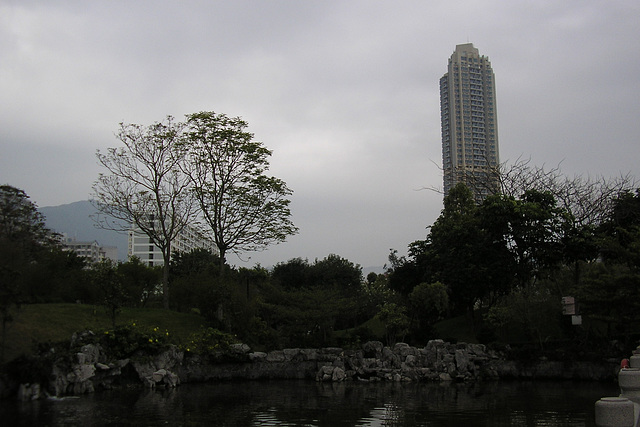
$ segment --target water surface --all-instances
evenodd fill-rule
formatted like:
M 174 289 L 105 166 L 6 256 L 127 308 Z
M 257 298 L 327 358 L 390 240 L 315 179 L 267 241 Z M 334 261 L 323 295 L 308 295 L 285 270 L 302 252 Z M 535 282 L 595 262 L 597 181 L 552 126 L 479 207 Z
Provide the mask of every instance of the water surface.
M 183 385 L 173 390 L 150 390 L 132 389 L 100 392 L 76 398 L 55 399 L 21 403 L 12 401 L 0 401 L 0 424 L 10 426 L 108 426 L 155 426 L 160 425 L 185 426 L 443 426 L 594 426 L 594 405 L 598 398 L 620 394 L 615 383 L 556 381 L 507 381 L 467 384 L 443 383 L 372 383 L 348 382 L 336 384 L 281 380 L 260 382 L 233 382 Z

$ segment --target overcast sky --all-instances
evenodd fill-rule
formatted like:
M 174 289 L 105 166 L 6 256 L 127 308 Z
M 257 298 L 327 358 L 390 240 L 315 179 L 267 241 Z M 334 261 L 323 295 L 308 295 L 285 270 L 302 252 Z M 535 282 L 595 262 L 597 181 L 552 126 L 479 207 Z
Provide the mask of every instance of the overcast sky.
M 491 60 L 496 77 L 500 153 L 503 163 L 530 157 L 534 165 L 560 166 L 566 175 L 615 176 L 628 173 L 640 177 L 640 3 L 636 0 L 418 1 L 158 1 L 58 1 L 0 0 L 0 182 L 22 188 L 40 208 L 87 199 L 99 171 L 94 152 L 119 145 L 114 135 L 120 122 L 150 124 L 171 115 L 182 119 L 186 114 L 207 110 L 245 118 L 256 138 L 273 151 L 270 173 L 287 182 L 292 191 L 292 218 L 301 233 L 263 252 L 246 254 L 247 262 L 230 259 L 233 263 L 249 267 L 258 262 L 267 266 L 296 257 L 313 259 L 335 253 L 365 267 L 385 264 L 391 247 L 404 254 L 409 243 L 423 238 L 442 208 L 442 195 L 421 188 L 442 186 L 439 96 L 438 82 L 456 45 L 470 42 Z

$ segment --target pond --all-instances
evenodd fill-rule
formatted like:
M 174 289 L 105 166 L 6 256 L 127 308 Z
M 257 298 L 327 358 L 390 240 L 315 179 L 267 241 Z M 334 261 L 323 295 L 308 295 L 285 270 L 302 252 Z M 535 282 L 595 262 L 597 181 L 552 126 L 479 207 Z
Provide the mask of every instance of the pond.
M 616 383 L 560 381 L 502 381 L 472 383 L 367 383 L 359 382 L 327 383 L 281 380 L 270 381 L 187 384 L 171 390 L 151 390 L 131 389 L 104 391 L 85 396 L 24 402 L 0 401 L 0 419 L 2 425 L 15 426 L 104 426 L 109 425 L 128 426 L 332 426 L 594 426 L 594 403 L 602 397 L 619 395 Z

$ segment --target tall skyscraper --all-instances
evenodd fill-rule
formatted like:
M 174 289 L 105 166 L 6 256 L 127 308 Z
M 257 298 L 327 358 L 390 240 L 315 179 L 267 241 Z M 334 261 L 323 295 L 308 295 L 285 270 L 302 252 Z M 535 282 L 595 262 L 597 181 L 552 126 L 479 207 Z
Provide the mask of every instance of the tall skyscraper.
M 498 187 L 496 171 L 499 164 L 499 156 L 495 83 L 495 77 L 488 57 L 479 55 L 478 49 L 470 43 L 458 45 L 449 60 L 447 73 L 440 79 L 441 126 L 444 184 L 444 194 L 447 195 L 450 189 L 460 182 L 466 183 L 473 193 L 477 202 L 481 202 L 487 195 L 496 191 Z

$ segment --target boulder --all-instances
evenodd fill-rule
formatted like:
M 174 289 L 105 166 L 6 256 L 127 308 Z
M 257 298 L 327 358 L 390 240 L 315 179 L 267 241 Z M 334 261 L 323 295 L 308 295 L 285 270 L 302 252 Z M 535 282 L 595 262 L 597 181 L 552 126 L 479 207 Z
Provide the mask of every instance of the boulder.
M 332 381 L 335 382 L 340 382 L 345 380 L 346 376 L 345 372 L 342 368 L 338 367 L 333 368 L 332 377 Z

